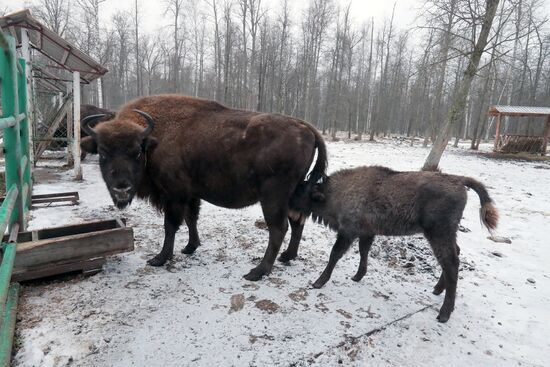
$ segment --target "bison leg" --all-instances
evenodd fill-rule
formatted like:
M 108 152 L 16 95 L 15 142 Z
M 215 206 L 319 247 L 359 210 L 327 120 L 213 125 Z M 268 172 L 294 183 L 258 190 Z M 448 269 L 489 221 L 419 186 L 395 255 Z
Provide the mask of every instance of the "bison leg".
M 161 252 L 151 259 L 146 262 L 152 266 L 161 266 L 165 264 L 168 260 L 172 258 L 173 254 L 174 243 L 175 235 L 181 224 L 183 220 L 183 208 L 170 207 L 165 210 L 164 224 L 165 234 L 164 243 Z
M 190 254 L 194 253 L 198 246 L 200 246 L 200 241 L 197 228 L 197 223 L 199 214 L 200 206 L 200 199 L 193 199 L 186 205 L 185 212 L 185 221 L 188 228 L 189 236 L 189 241 L 185 248 L 181 252 L 185 254 Z
M 360 237 L 359 242 L 360 261 L 358 269 L 356 274 L 352 278 L 352 280 L 358 282 L 363 278 L 366 273 L 367 269 L 367 264 L 368 254 L 374 239 L 374 236 L 363 236 L 365 237 Z
M 338 233 L 337 239 L 333 247 L 329 258 L 329 262 L 323 272 L 318 279 L 314 282 L 313 287 L 316 288 L 320 288 L 326 284 L 330 278 L 336 264 L 339 260 L 349 248 L 352 244 L 353 240 L 342 234 Z
M 278 260 L 282 262 L 288 262 L 295 259 L 298 254 L 298 250 L 301 239 L 304 226 L 300 220 L 295 221 L 289 217 L 289 221 L 291 229 L 291 236 L 289 244 L 287 249 L 280 255 Z
M 263 258 L 258 266 L 252 269 L 244 278 L 251 281 L 255 281 L 261 279 L 263 275 L 268 275 L 271 271 L 275 260 L 288 228 L 288 223 L 287 218 L 288 208 L 286 204 L 280 204 L 275 200 L 262 200 L 261 205 L 268 229 L 269 233 L 269 239 L 268 246 Z M 289 201 L 286 197 L 282 202 Z
M 436 257 L 442 269 L 442 275 L 438 284 L 442 282 L 445 289 L 445 296 L 444 301 L 437 318 L 441 323 L 448 321 L 450 315 L 454 309 L 457 283 L 459 262 L 458 253 L 459 251 L 456 244 L 456 233 L 449 231 L 448 233 L 441 235 L 427 235 L 428 239 Z

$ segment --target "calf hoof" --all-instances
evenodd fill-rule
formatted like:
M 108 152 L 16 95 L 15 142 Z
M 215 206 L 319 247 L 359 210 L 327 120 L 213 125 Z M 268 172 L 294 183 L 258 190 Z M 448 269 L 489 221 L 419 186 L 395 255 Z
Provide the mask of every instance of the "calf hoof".
M 199 245 L 200 244 L 193 244 L 189 243 L 180 251 L 184 254 L 185 254 L 189 255 L 194 253 Z
M 437 317 L 437 320 L 441 323 L 445 323 L 449 320 L 452 310 L 442 307 Z
M 359 274 L 355 274 L 351 279 L 355 282 L 359 282 L 363 278 L 365 274 L 361 274 L 357 273 Z
M 268 272 L 265 272 L 263 269 L 253 268 L 249 273 L 243 276 L 243 278 L 249 281 L 257 281 L 261 279 L 264 275 L 268 275 Z
M 164 265 L 170 258 L 171 257 L 167 257 L 160 254 L 159 254 L 154 257 L 148 260 L 147 263 L 147 264 L 152 266 L 157 267 Z
M 435 295 L 440 295 L 445 289 L 445 287 L 443 286 L 436 285 L 433 290 L 432 293 Z
M 297 256 L 297 254 L 293 254 L 288 252 L 289 251 L 285 251 L 283 252 L 282 252 L 278 259 L 278 261 L 285 263 L 295 259 Z
M 312 287 L 316 289 L 319 289 L 323 287 L 326 283 L 326 281 L 323 281 L 319 279 L 313 283 Z

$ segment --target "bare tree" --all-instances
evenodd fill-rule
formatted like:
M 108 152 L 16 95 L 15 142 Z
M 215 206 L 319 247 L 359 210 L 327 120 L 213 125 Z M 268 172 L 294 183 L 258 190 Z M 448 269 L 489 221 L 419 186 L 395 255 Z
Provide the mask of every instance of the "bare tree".
M 465 70 L 463 78 L 460 80 L 456 94 L 453 99 L 452 104 L 444 125 L 433 146 L 423 166 L 423 170 L 436 170 L 444 150 L 451 137 L 452 130 L 457 124 L 461 116 L 464 112 L 465 105 L 472 81 L 477 71 L 481 57 L 487 45 L 487 41 L 492 27 L 494 17 L 500 0 L 486 0 L 484 12 L 481 16 L 482 22 L 481 29 L 469 58 L 468 65 Z

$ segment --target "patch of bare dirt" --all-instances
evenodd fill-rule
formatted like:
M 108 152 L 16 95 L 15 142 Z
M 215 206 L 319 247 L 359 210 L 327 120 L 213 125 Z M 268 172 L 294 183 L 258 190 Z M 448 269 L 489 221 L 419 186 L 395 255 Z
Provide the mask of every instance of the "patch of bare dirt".
M 244 294 L 235 294 L 231 296 L 230 301 L 230 308 L 229 313 L 231 313 L 239 311 L 243 309 L 245 300 Z
M 255 306 L 261 310 L 270 314 L 277 312 L 280 308 L 280 306 L 274 302 L 270 300 L 266 299 L 262 299 L 264 300 L 256 301 Z

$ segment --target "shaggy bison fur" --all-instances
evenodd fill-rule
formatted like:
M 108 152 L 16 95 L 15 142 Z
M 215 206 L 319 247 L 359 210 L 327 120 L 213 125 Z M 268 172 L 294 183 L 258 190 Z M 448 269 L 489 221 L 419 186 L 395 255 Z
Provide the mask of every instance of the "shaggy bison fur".
M 450 175 L 434 172 L 398 172 L 387 168 L 375 166 L 344 170 L 337 172 L 318 183 L 307 182 L 300 185 L 291 201 L 291 215 L 296 220 L 303 220 L 310 215 L 315 220 L 326 225 L 337 232 L 337 238 L 331 252 L 328 264 L 323 272 L 312 286 L 320 288 L 328 281 L 337 262 L 349 248 L 355 239 L 359 238 L 360 263 L 357 272 L 352 279 L 359 282 L 366 273 L 368 252 L 376 235 L 396 236 L 423 233 L 430 244 L 435 256 L 442 268 L 442 274 L 433 291 L 437 295 L 446 290 L 444 302 L 437 317 L 440 322 L 446 322 L 454 308 L 459 262 L 459 248 L 456 242 L 456 234 L 467 200 L 466 186 L 472 189 L 478 194 L 481 203 L 480 216 L 482 223 L 490 230 L 496 228 L 498 220 L 498 213 L 483 184 L 469 177 Z M 298 244 L 293 244 L 294 248 L 287 250 L 297 254 Z
M 179 95 L 160 95 L 141 98 L 129 103 L 120 110 L 114 119 L 97 125 L 95 129 L 89 128 L 90 119 L 83 123 L 83 128 L 90 136 L 81 141 L 83 151 L 99 154 L 99 162 L 103 178 L 116 206 L 122 209 L 130 204 L 135 195 L 148 200 L 164 214 L 165 239 L 161 252 L 147 262 L 152 266 L 161 266 L 172 257 L 175 235 L 182 222 L 186 222 L 189 232 L 189 241 L 183 252 L 191 255 L 200 244 L 197 223 L 201 199 L 225 208 L 242 208 L 260 202 L 269 232 L 268 247 L 260 264 L 244 277 L 249 280 L 257 280 L 270 272 L 288 227 L 288 201 L 299 183 L 304 180 L 317 152 L 317 159 L 308 179 L 314 182 L 324 175 L 326 168 L 326 149 L 323 139 L 313 126 L 303 121 L 283 115 L 253 112 L 228 108 L 216 102 Z M 303 222 L 291 220 L 291 243 L 298 242 L 302 236 Z

